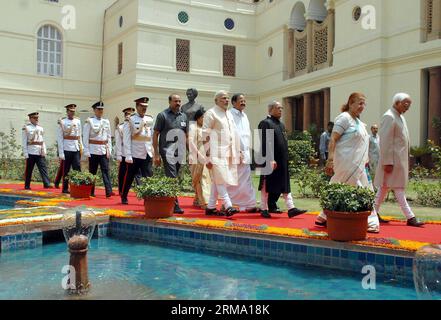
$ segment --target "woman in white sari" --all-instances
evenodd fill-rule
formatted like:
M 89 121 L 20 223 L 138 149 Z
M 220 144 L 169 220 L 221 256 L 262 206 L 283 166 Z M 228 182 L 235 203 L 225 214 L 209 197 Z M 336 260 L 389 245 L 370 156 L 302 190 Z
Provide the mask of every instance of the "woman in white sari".
M 325 170 L 328 175 L 332 175 L 330 183 L 344 183 L 349 185 L 365 187 L 373 190 L 372 182 L 368 173 L 367 169 L 369 145 L 369 135 L 366 129 L 366 125 L 358 119 L 366 106 L 366 99 L 364 95 L 360 93 L 353 93 L 349 98 L 348 103 L 343 105 L 341 114 L 336 118 L 333 130 L 329 144 L 329 155 Z M 379 233 L 379 219 L 374 209 L 368 219 L 368 232 Z M 322 212 L 317 218 L 315 223 L 320 226 L 326 226 L 326 215 Z

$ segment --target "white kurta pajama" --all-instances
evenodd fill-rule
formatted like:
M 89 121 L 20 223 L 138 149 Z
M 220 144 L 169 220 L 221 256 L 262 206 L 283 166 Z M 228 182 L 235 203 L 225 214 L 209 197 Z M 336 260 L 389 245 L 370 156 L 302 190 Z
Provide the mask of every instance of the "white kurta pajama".
M 334 164 L 334 174 L 329 183 L 342 183 L 354 186 L 367 187 L 373 191 L 373 186 L 367 174 L 366 164 L 368 163 L 369 135 L 366 129 L 366 125 L 358 119 L 354 119 L 348 112 L 342 112 L 335 120 L 333 132 L 337 132 L 342 137 L 336 142 L 333 160 Z M 379 222 L 377 214 L 374 209 L 368 219 L 368 228 L 379 228 Z M 326 220 L 326 215 L 321 211 L 320 217 Z
M 247 115 L 239 110 L 233 108 L 228 110 L 234 121 L 236 130 L 235 132 L 240 143 L 241 163 L 237 165 L 238 179 L 238 186 L 227 185 L 227 190 L 233 205 L 238 207 L 242 211 L 256 207 L 256 200 L 255 191 L 252 184 L 251 177 L 251 155 L 250 151 L 251 137 L 251 131 L 249 121 Z
M 375 209 L 379 211 L 381 203 L 383 202 L 389 190 L 392 189 L 404 215 L 408 220 L 415 217 L 406 199 L 404 191 L 408 183 L 409 153 L 410 143 L 409 134 L 405 118 L 393 107 L 384 114 L 379 128 L 380 142 L 380 155 L 374 183 L 378 190 L 375 202 Z M 385 173 L 384 168 L 387 165 L 393 165 L 393 171 L 390 173 Z
M 237 136 L 235 134 L 234 121 L 231 115 L 219 106 L 215 105 L 204 114 L 203 131 L 203 137 L 205 141 L 209 137 L 209 161 L 213 165 L 210 171 L 212 182 L 210 197 L 207 209 L 215 209 L 218 196 L 223 200 L 224 207 L 228 208 L 232 206 L 231 200 L 226 189 L 227 185 L 237 186 L 238 182 L 237 169 L 237 165 L 239 161 Z

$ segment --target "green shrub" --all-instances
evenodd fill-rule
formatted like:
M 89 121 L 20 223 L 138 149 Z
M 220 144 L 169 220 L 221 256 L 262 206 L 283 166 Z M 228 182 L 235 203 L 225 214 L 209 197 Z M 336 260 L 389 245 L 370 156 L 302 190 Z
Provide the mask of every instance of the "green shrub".
M 158 175 L 152 177 L 146 178 L 142 178 L 140 186 L 135 186 L 134 189 L 138 198 L 142 199 L 146 197 L 177 197 L 180 189 L 178 179 L 172 178 L 167 177 Z
M 96 175 L 94 175 L 88 172 L 83 172 L 79 171 L 71 170 L 68 175 L 69 181 L 71 183 L 78 186 L 83 185 L 91 185 L 95 183 L 96 179 Z
M 301 170 L 301 165 L 309 165 L 310 159 L 314 157 L 315 153 L 313 146 L 311 141 L 301 140 L 290 140 L 288 143 L 288 157 L 290 174 L 293 175 L 297 173 Z
M 439 180 L 434 183 L 428 183 L 427 180 L 421 180 L 412 181 L 412 185 L 416 195 L 415 203 L 422 206 L 435 207 L 441 207 L 441 181 Z
M 374 202 L 375 194 L 374 192 L 367 188 L 350 186 L 345 184 L 338 183 L 334 184 L 329 184 L 323 187 L 320 196 L 320 204 L 323 209 L 332 211 L 343 212 L 361 212 L 372 211 Z

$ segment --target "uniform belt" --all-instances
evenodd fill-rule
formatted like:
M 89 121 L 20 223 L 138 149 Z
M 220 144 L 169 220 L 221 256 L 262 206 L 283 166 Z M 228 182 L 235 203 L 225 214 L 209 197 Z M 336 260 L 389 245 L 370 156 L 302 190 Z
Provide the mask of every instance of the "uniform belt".
M 63 139 L 66 140 L 78 140 L 81 138 L 77 136 L 64 136 Z
M 42 146 L 43 144 L 43 142 L 28 142 L 28 145 L 37 145 Z
M 141 136 L 132 136 L 132 141 L 141 141 L 146 142 L 151 141 L 151 137 Z
M 89 140 L 89 144 L 102 145 L 106 145 L 107 143 L 107 141 L 90 140 Z

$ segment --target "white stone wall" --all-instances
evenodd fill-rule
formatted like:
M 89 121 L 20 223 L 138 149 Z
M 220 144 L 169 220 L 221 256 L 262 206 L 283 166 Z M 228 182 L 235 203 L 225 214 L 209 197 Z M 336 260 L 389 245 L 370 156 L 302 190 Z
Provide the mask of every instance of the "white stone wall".
M 423 143 L 426 95 L 424 80 L 421 70 L 441 64 L 441 40 L 422 42 L 423 11 L 420 0 L 340 0 L 328 1 L 328 7 L 336 9 L 334 62 L 332 67 L 286 80 L 286 52 L 285 33 L 290 22 L 292 10 L 298 1 L 289 0 L 261 1 L 257 4 L 247 0 L 96 0 L 75 0 L 76 30 L 62 30 L 62 7 L 73 3 L 67 0 L 51 3 L 44 0 L 0 0 L 2 9 L 0 15 L 0 111 L 4 111 L 4 132 L 8 126 L 21 127 L 29 111 L 41 111 L 41 124 L 45 126 L 49 145 L 55 141 L 56 119 L 64 113 L 63 105 L 76 102 L 85 117 L 90 111 L 90 105 L 99 99 L 101 91 L 102 38 L 105 11 L 104 64 L 102 95 L 111 123 L 124 107 L 134 105 L 133 100 L 141 96 L 150 96 L 149 114 L 155 115 L 167 107 L 167 96 L 176 91 L 186 103 L 185 90 L 194 86 L 200 91 L 199 101 L 207 107 L 212 106 L 214 92 L 221 89 L 246 93 L 248 100 L 248 115 L 254 128 L 265 117 L 267 102 L 331 87 L 331 118 L 335 117 L 351 92 L 360 90 L 368 96 L 368 107 L 361 119 L 370 125 L 379 122 L 381 116 L 390 105 L 391 97 L 398 91 L 406 91 L 414 97 L 414 105 L 407 115 L 413 146 Z M 37 28 L 47 23 L 57 26 L 63 34 L 63 77 L 39 76 L 36 71 Z M 356 5 L 374 5 L 376 9 L 376 30 L 364 30 L 359 22 L 353 22 L 352 11 Z M 176 72 L 176 38 L 190 40 L 190 72 Z M 236 46 L 236 77 L 224 77 L 222 73 L 222 48 L 223 44 Z M 317 6 L 322 0 L 303 0 L 307 18 L 318 14 Z M 117 75 L 119 43 L 123 43 L 123 74 Z M 189 22 L 183 26 L 176 17 L 181 9 L 189 14 Z M 226 30 L 223 23 L 226 18 L 233 18 L 236 26 L 232 31 Z M 267 53 L 270 47 L 274 50 L 271 58 Z M 119 18 L 123 16 L 123 26 L 119 26 Z

